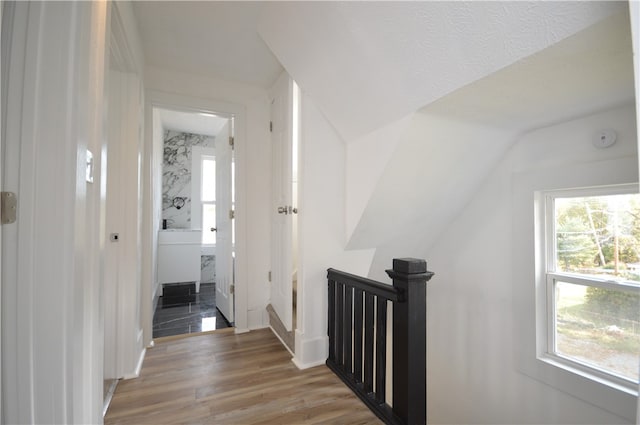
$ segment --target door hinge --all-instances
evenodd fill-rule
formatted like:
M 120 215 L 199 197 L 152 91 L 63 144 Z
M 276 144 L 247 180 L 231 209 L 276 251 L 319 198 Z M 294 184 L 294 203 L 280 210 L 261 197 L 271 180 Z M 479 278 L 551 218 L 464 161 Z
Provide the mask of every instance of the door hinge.
M 235 148 L 234 142 L 235 144 L 234 139 L 234 138 L 235 137 L 231 136 L 229 138 L 229 144 L 233 150 L 234 146 Z
M 17 198 L 14 192 L 0 192 L 0 220 L 1 224 L 10 224 L 16 222 L 17 206 Z
M 273 132 L 273 123 L 271 120 L 269 126 L 270 132 Z
M 229 213 L 229 219 L 234 219 L 235 217 L 235 212 L 234 210 L 230 210 Z
M 271 282 L 272 280 L 272 272 L 270 271 L 268 271 L 268 281 Z
M 233 295 L 235 291 L 235 285 L 230 285 L 230 294 L 232 294 Z

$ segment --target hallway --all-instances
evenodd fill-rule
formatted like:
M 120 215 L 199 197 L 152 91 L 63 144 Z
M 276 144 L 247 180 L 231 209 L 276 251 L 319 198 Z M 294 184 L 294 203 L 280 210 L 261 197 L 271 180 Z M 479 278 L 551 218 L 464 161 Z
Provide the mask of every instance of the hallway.
M 304 424 L 323 423 L 376 424 L 380 422 L 325 365 L 299 371 L 290 360 L 290 355 L 268 328 L 244 334 L 235 335 L 232 330 L 224 330 L 209 334 L 162 342 L 148 350 L 139 378 L 119 382 L 105 419 L 105 424 L 173 424 L 177 423 L 222 424 Z

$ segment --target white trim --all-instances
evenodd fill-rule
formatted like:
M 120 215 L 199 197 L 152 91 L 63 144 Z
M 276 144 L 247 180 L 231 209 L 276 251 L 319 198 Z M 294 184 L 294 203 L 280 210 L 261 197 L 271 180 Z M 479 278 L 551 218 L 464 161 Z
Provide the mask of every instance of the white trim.
M 125 374 L 122 379 L 126 379 L 125 380 L 137 378 L 140 376 L 141 369 L 146 355 L 146 352 L 147 348 L 143 348 L 143 349 L 140 353 L 136 366 L 133 370 L 133 372 L 128 374 Z
M 147 121 L 146 125 L 147 129 L 152 129 L 153 108 L 161 108 L 185 112 L 208 113 L 229 118 L 234 117 L 234 126 L 236 174 L 236 195 L 235 206 L 236 210 L 235 223 L 236 238 L 235 249 L 236 254 L 235 269 L 235 319 L 236 333 L 248 332 L 248 274 L 246 232 L 246 162 L 246 112 L 245 107 L 239 104 L 176 94 L 153 90 L 147 90 L 146 95 Z M 146 138 L 152 138 L 151 132 L 147 131 Z M 152 146 L 152 140 L 147 143 Z M 143 219 L 149 220 L 150 216 Z
M 292 357 L 292 361 L 297 368 L 301 370 L 307 369 L 323 365 L 327 364 L 326 363 L 326 359 L 324 360 L 319 360 L 315 362 L 305 363 L 300 363 L 298 359 L 294 357 L 293 359 Z
M 262 329 L 269 327 L 269 316 L 267 311 L 265 307 L 265 309 L 255 309 L 249 310 L 248 314 L 249 324 L 249 329 L 253 330 Z
M 544 216 L 544 222 L 536 221 L 536 244 L 544 247 L 544 255 L 537 261 L 538 267 L 536 288 L 539 293 L 536 298 L 544 300 L 544 307 L 538 310 L 544 313 L 536 320 L 540 327 L 537 333 L 544 332 L 545 336 L 538 339 L 540 343 L 537 348 L 538 358 L 553 366 L 562 368 L 602 384 L 633 394 L 637 395 L 638 384 L 632 381 L 557 353 L 556 338 L 557 321 L 556 308 L 556 283 L 560 281 L 590 287 L 597 287 L 635 293 L 640 292 L 640 285 L 623 281 L 615 281 L 605 278 L 557 271 L 557 253 L 555 199 L 562 198 L 591 197 L 638 193 L 638 183 L 631 184 L 609 185 L 543 191 L 536 194 L 535 198 L 543 201 L 536 203 L 538 217 Z
M 316 338 L 306 339 L 304 334 L 296 329 L 295 336 L 295 364 L 302 368 L 306 368 L 326 362 L 328 355 L 328 336 L 324 335 Z
M 518 173 L 513 176 L 512 230 L 514 251 L 512 267 L 513 283 L 512 291 L 513 307 L 512 311 L 514 340 L 524 342 L 513 348 L 517 367 L 524 374 L 629 421 L 634 421 L 637 402 L 636 396 L 556 366 L 550 362 L 541 360 L 538 349 L 546 336 L 544 324 L 539 321 L 546 313 L 546 301 L 538 287 L 540 280 L 541 265 L 539 260 L 545 255 L 545 248 L 536 237 L 533 224 L 538 228 L 544 224 L 544 214 L 540 214 L 540 208 L 535 208 L 534 204 L 541 201 L 539 192 L 572 187 L 581 187 L 624 184 L 638 182 L 638 162 L 635 156 L 616 159 L 566 165 Z
M 203 202 L 202 201 L 202 163 L 205 158 L 215 158 L 215 148 L 211 147 L 193 146 L 191 154 L 192 155 L 191 196 L 191 229 L 199 229 L 202 231 L 200 240 L 202 247 L 211 247 L 215 248 L 215 244 L 205 244 L 201 242 L 204 235 L 205 230 L 203 226 L 202 217 Z M 215 201 L 213 203 L 215 206 Z
M 9 61 L 6 126 L 3 130 L 6 147 L 3 167 L 5 189 L 18 193 L 18 217 L 16 223 L 3 229 L 2 347 L 3 423 L 92 423 L 101 421 L 101 319 L 98 242 L 100 225 L 96 221 L 100 204 L 97 189 L 100 184 L 87 185 L 81 170 L 86 164 L 86 150 L 102 146 L 103 78 L 107 8 L 107 2 L 48 4 L 50 3 L 14 3 L 14 25 L 8 42 L 11 46 Z

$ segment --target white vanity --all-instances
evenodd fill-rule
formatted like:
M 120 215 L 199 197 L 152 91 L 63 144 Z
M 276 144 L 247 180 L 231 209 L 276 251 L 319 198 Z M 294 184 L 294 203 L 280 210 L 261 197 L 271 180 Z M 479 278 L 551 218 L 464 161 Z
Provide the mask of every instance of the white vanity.
M 201 276 L 201 229 L 166 229 L 159 231 L 158 238 L 158 281 L 161 286 L 168 283 L 191 282 L 195 282 L 196 286 L 196 292 L 199 292 Z

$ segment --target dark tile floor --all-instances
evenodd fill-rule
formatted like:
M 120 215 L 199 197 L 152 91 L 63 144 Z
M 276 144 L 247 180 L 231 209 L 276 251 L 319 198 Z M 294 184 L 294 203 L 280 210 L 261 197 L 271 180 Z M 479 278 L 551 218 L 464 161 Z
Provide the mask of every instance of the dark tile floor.
M 200 288 L 200 293 L 195 293 L 195 283 L 190 282 L 168 285 L 164 285 L 163 296 L 159 297 L 153 320 L 153 337 L 156 338 L 226 328 L 231 326 L 224 316 L 217 310 L 215 300 L 215 283 L 201 283 Z

